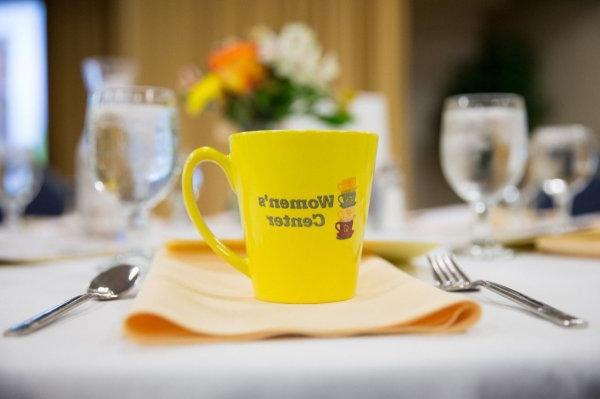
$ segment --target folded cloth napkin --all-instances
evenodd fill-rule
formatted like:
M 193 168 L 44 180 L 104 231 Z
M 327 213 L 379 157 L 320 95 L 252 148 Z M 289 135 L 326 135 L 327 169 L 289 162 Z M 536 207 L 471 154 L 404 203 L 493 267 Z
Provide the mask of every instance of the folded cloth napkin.
M 188 250 L 175 251 L 163 249 L 156 255 L 149 273 L 124 322 L 124 330 L 127 337 L 140 343 L 173 343 L 253 340 L 279 336 L 305 336 L 322 337 L 419 332 L 455 332 L 467 330 L 477 322 L 481 315 L 480 305 L 460 295 L 447 293 L 407 275 L 381 258 L 369 257 L 363 261 L 360 268 L 357 293 L 354 298 L 343 302 L 304 305 L 268 303 L 254 299 L 250 279 L 237 271 L 213 254 L 206 251 Z
M 551 253 L 573 256 L 596 257 L 600 258 L 600 229 L 593 229 L 589 230 L 581 231 L 553 236 L 539 237 L 536 241 L 536 248 L 541 251 Z

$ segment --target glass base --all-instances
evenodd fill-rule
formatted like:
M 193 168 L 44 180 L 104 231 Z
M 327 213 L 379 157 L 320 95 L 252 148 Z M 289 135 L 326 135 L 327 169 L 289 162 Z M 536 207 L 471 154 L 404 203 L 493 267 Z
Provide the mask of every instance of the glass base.
M 567 233 L 573 231 L 576 227 L 571 223 L 570 219 L 569 221 L 562 221 L 557 223 L 553 225 L 548 229 L 548 233 L 551 234 L 562 234 Z
M 465 256 L 478 259 L 485 260 L 508 259 L 514 257 L 514 251 L 499 244 L 488 244 L 484 245 L 476 243 L 473 243 L 467 246 L 455 248 L 452 252 L 456 255 L 461 256 Z

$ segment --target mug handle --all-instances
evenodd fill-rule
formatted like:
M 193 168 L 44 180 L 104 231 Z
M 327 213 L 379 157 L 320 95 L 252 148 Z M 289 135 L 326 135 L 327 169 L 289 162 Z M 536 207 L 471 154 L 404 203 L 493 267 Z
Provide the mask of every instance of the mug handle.
M 186 160 L 183 170 L 182 177 L 182 191 L 184 203 L 188 214 L 196 228 L 208 245 L 213 251 L 238 270 L 248 276 L 250 276 L 248 258 L 241 257 L 218 239 L 212 232 L 206 224 L 198 208 L 193 189 L 193 174 L 196 167 L 203 162 L 212 162 L 218 165 L 224 172 L 233 191 L 235 192 L 231 160 L 229 156 L 222 153 L 210 147 L 202 147 L 193 151 Z

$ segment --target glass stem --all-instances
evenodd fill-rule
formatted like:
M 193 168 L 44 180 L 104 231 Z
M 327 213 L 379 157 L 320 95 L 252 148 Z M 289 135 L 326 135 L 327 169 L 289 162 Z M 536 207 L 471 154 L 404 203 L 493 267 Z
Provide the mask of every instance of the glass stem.
M 495 240 L 493 237 L 492 232 L 491 219 L 489 209 L 489 204 L 483 201 L 477 201 L 472 204 L 472 207 L 475 213 L 476 217 L 473 230 L 473 244 L 483 247 L 489 247 L 495 245 Z
M 5 225 L 8 230 L 14 232 L 20 230 L 22 224 L 22 220 L 21 215 L 22 211 L 19 206 L 12 205 L 8 205 L 5 209 L 4 217 L 5 219 Z
M 129 217 L 129 230 L 127 236 L 127 240 L 130 247 L 130 250 L 144 256 L 150 256 L 151 252 L 151 249 L 147 242 L 148 238 L 147 230 L 149 215 L 149 209 L 143 206 L 137 208 L 132 211 Z
M 132 231 L 137 231 L 145 229 L 147 226 L 148 222 L 149 210 L 145 207 L 138 207 L 131 212 L 129 220 L 129 226 Z
M 558 194 L 554 196 L 553 200 L 557 208 L 558 216 L 560 223 L 564 224 L 568 224 L 571 219 L 571 213 L 573 205 L 573 198 L 569 193 L 565 192 L 565 193 Z

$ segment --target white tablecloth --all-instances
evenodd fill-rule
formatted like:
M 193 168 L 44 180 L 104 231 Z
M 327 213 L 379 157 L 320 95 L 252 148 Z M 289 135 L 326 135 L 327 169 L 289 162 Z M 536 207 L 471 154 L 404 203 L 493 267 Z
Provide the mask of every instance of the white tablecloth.
M 408 335 L 327 339 L 280 339 L 249 343 L 144 347 L 127 341 L 121 333 L 121 322 L 131 303 L 131 299 L 109 302 L 90 302 L 60 321 L 32 335 L 20 338 L 0 337 L 0 398 L 365 398 L 404 397 L 497 398 L 600 398 L 600 261 L 529 254 L 521 254 L 511 260 L 488 262 L 464 260 L 465 267 L 471 275 L 498 281 L 588 320 L 588 329 L 574 330 L 563 329 L 525 313 L 492 294 L 474 293 L 484 306 L 483 319 L 469 333 L 448 335 Z M 34 265 L 0 266 L 0 329 L 80 292 L 97 272 L 99 258 L 56 262 Z M 429 269 L 421 259 L 408 271 L 420 278 L 430 281 Z

